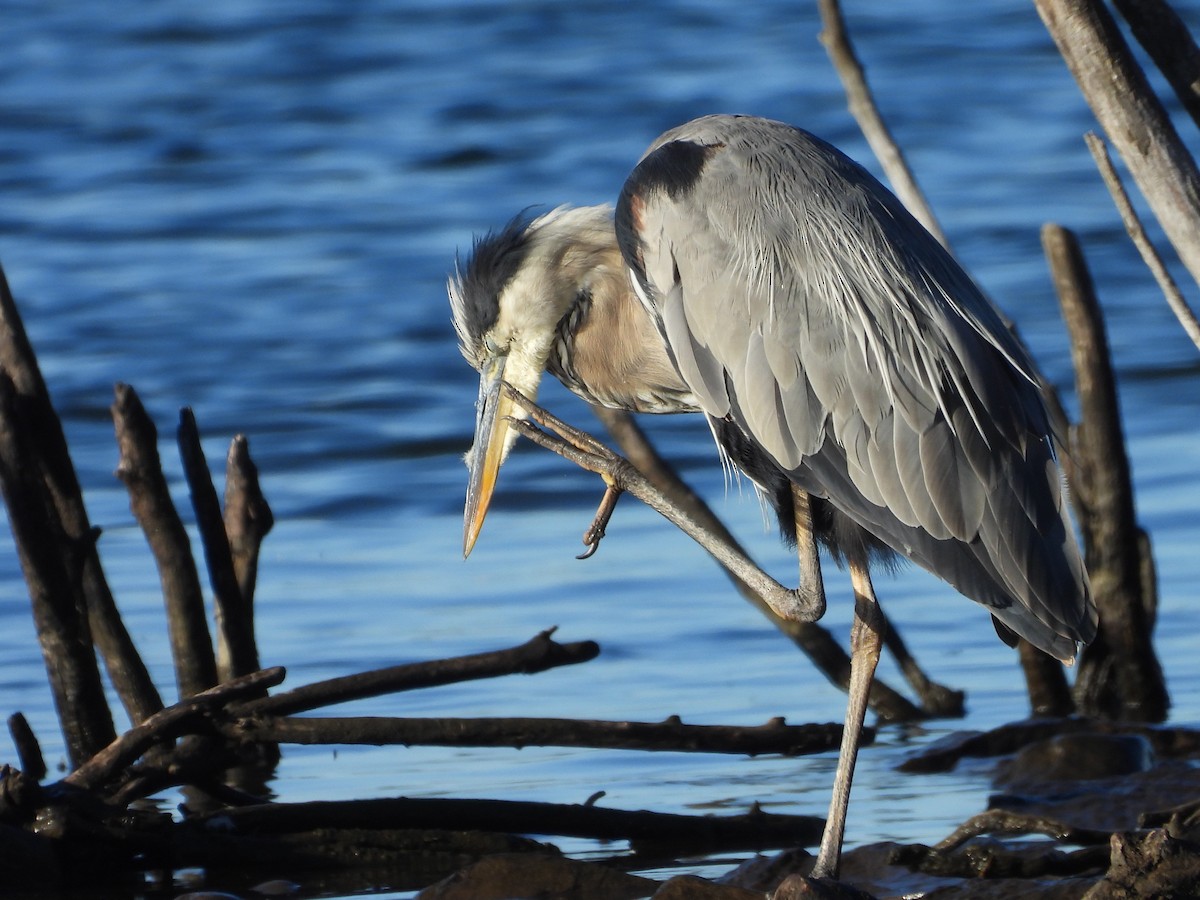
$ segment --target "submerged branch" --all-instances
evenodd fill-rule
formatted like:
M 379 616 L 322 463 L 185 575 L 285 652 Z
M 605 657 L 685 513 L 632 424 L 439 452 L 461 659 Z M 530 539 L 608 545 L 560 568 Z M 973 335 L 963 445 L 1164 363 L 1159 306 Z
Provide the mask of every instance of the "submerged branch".
M 390 718 L 374 717 L 328 718 L 241 719 L 218 727 L 230 739 L 299 744 L 340 744 L 509 747 L 560 746 L 652 751 L 681 751 L 753 755 L 774 754 L 793 756 L 836 750 L 842 735 L 841 724 L 789 725 L 779 718 L 760 726 L 716 726 L 686 725 L 675 716 L 661 723 L 599 721 L 544 718 Z M 872 731 L 865 729 L 864 745 L 871 741 Z
M 194 695 L 161 711 L 128 731 L 65 778 L 63 783 L 72 787 L 94 790 L 111 781 L 153 746 L 183 735 L 197 733 L 196 720 L 216 709 L 242 697 L 260 692 L 283 681 L 286 671 L 281 667 L 274 667 L 230 681 Z
M 572 805 L 498 800 L 389 798 L 370 800 L 273 804 L 229 810 L 200 819 L 196 824 L 202 827 L 209 824 L 234 833 L 264 835 L 323 829 L 374 827 L 497 831 L 520 834 L 545 834 L 609 840 L 628 839 L 637 846 L 683 845 L 698 848 L 750 849 L 795 843 L 808 846 L 819 840 L 824 821 L 820 817 L 772 815 L 755 808 L 749 813 L 736 816 L 693 816 L 613 809 L 592 805 Z

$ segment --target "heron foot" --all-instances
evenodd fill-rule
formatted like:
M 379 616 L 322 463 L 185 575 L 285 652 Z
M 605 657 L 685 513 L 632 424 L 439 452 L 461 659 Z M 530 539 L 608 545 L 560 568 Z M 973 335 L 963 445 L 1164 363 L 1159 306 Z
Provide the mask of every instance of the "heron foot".
M 600 542 L 606 534 L 606 527 L 615 509 L 616 504 L 623 490 L 619 487 L 609 482 L 593 521 L 583 536 L 582 541 L 589 548 L 575 558 L 582 560 L 589 558 L 598 550 Z
M 796 588 L 764 596 L 769 605 L 775 613 L 785 620 L 811 623 L 822 619 L 826 609 L 826 600 L 823 588 L 819 587 L 814 590 L 811 585 L 802 584 Z
M 623 461 L 616 453 L 588 433 L 561 420 L 526 397 L 506 382 L 502 389 L 513 402 L 525 412 L 537 424 L 549 429 L 579 452 L 611 462 Z M 601 465 L 598 469 L 585 465 L 589 470 L 602 475 L 607 473 L 607 466 Z M 528 437 L 533 437 L 524 429 L 518 429 Z
M 585 469 L 601 476 L 606 484 L 606 490 L 591 524 L 584 533 L 582 540 L 588 549 L 576 558 L 585 560 L 594 554 L 603 538 L 619 497 L 625 491 L 625 483 L 630 473 L 636 471 L 629 462 L 587 433 L 564 422 L 534 403 L 506 383 L 503 388 L 514 403 L 527 413 L 532 422 L 514 418 L 509 420 L 512 427 L 531 441 L 555 452 Z M 542 431 L 532 423 L 542 426 L 548 431 Z

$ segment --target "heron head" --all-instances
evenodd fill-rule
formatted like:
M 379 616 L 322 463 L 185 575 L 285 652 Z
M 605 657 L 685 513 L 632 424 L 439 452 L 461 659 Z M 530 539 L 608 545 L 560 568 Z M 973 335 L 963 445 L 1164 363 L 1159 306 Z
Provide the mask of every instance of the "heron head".
M 562 322 L 583 288 L 590 266 L 586 246 L 592 233 L 599 233 L 612 245 L 611 211 L 606 207 L 577 208 L 561 207 L 539 217 L 517 216 L 502 229 L 477 240 L 465 265 L 457 267 L 447 286 L 455 329 L 463 356 L 480 374 L 473 445 L 465 457 L 469 473 L 464 519 L 464 557 L 473 549 L 490 503 L 498 471 L 518 437 L 509 421 L 527 416 L 501 389 L 505 382 L 533 401 L 536 396 Z

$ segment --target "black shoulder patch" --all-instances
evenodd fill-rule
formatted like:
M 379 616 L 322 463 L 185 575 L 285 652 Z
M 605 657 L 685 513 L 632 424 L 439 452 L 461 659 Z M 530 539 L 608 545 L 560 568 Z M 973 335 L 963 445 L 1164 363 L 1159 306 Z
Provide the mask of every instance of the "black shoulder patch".
M 706 145 L 684 140 L 670 141 L 656 149 L 639 162 L 624 184 L 615 211 L 615 226 L 619 245 L 626 263 L 634 272 L 644 289 L 648 289 L 640 240 L 642 203 L 655 192 L 664 192 L 672 199 L 676 199 L 696 183 L 709 159 L 722 148 L 722 144 Z
M 454 320 L 464 351 L 475 351 L 484 334 L 494 325 L 499 314 L 499 295 L 521 267 L 529 248 L 529 225 L 534 217 L 526 210 L 516 216 L 498 232 L 491 232 L 475 240 L 465 267 L 456 266 L 452 296 Z
M 711 156 L 720 149 L 722 145 L 704 145 L 690 141 L 676 140 L 665 144 L 646 156 L 633 171 L 626 183 L 627 190 L 632 184 L 637 193 L 644 194 L 657 190 L 665 190 L 672 199 L 676 199 L 680 193 L 689 189 L 698 179 Z

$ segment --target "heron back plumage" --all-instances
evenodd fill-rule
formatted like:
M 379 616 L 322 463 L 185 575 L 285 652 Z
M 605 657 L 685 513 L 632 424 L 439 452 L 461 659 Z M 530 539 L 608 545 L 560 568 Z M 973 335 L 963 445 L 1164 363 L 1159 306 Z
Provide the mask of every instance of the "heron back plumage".
M 1095 634 L 1096 615 L 1064 501 L 1049 422 L 1031 359 L 999 314 L 955 261 L 870 174 L 828 144 L 792 126 L 748 117 L 709 116 L 669 131 L 655 142 L 626 182 L 615 216 L 620 247 L 678 371 L 710 419 L 731 424 L 791 479 L 899 553 L 917 562 L 985 606 L 1003 625 L 1059 658 L 1068 659 Z

